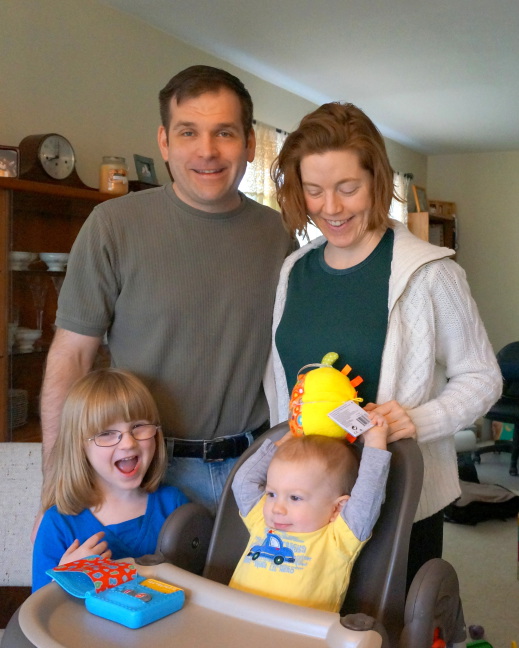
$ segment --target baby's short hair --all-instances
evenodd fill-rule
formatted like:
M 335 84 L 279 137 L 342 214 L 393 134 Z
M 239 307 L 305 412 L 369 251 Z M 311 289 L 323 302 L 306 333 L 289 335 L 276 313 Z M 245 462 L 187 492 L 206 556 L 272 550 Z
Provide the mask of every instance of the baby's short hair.
M 290 438 L 278 447 L 274 459 L 290 462 L 305 462 L 314 458 L 323 463 L 323 472 L 333 484 L 337 486 L 340 495 L 349 495 L 357 478 L 359 463 L 359 457 L 357 452 L 349 443 L 342 439 L 319 435 L 303 436 Z

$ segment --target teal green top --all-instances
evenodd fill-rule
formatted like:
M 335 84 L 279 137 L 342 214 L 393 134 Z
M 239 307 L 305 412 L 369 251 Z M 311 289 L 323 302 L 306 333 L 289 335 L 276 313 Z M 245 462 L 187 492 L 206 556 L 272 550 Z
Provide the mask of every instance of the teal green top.
M 326 244 L 307 253 L 295 264 L 290 275 L 285 308 L 276 335 L 276 344 L 286 374 L 289 393 L 295 384 L 299 370 L 305 365 L 320 361 L 327 352 L 335 352 L 340 355 L 333 367 L 341 370 L 347 363 L 352 367 L 349 378 L 359 375 L 364 379 L 357 389 L 359 396 L 364 399 L 362 405 L 371 402 L 376 402 L 382 355 L 387 330 L 389 281 L 393 250 L 394 232 L 389 227 L 375 250 L 360 264 L 345 270 L 339 270 L 329 267 L 324 260 L 324 249 Z

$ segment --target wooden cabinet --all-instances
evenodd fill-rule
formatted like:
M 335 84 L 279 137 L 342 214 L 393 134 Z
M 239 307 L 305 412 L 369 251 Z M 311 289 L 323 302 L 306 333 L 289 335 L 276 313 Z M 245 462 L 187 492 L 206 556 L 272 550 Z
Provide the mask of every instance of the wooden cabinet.
M 457 249 L 456 226 L 456 207 L 455 203 L 435 200 L 428 200 L 429 212 L 410 212 L 408 215 L 408 226 L 410 231 L 417 236 L 434 244 L 444 246 L 453 249 Z
M 0 441 L 40 441 L 41 437 L 38 412 L 38 404 L 45 359 L 52 338 L 58 293 L 65 274 L 64 270 L 50 271 L 37 255 L 43 252 L 69 252 L 82 225 L 96 204 L 113 197 L 93 190 L 0 177 L 0 307 L 3 314 L 0 318 Z M 34 343 L 31 351 L 16 343 L 11 345 L 14 328 L 41 329 L 41 336 Z M 33 261 L 27 266 L 15 268 L 9 258 L 12 251 L 35 253 Z

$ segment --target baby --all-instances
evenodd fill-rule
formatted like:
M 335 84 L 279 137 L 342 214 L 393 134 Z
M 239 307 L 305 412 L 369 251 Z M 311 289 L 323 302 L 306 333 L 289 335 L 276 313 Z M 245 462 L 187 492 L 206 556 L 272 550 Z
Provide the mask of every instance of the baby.
M 364 448 L 359 466 L 356 451 L 344 440 L 316 435 L 296 437 L 289 433 L 276 443 L 266 440 L 255 454 L 250 457 L 237 472 L 233 484 L 233 491 L 242 517 L 250 533 L 250 540 L 229 583 L 231 587 L 275 599 L 327 611 L 339 611 L 345 596 L 354 562 L 369 537 L 378 518 L 383 500 L 391 455 L 386 448 L 388 425 L 381 415 L 369 414 L 374 426 L 363 434 Z

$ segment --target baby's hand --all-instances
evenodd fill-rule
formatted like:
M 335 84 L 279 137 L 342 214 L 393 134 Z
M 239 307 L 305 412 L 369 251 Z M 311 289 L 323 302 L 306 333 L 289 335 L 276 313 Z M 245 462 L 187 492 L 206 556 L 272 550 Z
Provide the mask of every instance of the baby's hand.
M 92 555 L 98 555 L 104 558 L 109 559 L 112 555 L 107 542 L 101 539 L 104 537 L 105 533 L 102 531 L 93 535 L 80 545 L 79 540 L 76 539 L 72 544 L 65 552 L 62 557 L 59 564 L 61 565 L 85 558 Z
M 389 426 L 385 418 L 380 414 L 373 412 L 366 412 L 375 426 L 361 434 L 365 447 L 373 447 L 381 449 L 387 449 L 387 439 L 389 431 Z
M 289 432 L 285 433 L 286 434 L 277 441 L 273 444 L 278 447 L 280 446 L 294 436 L 290 430 Z

